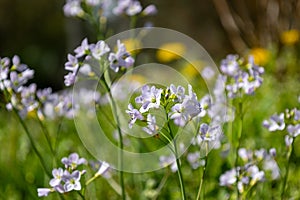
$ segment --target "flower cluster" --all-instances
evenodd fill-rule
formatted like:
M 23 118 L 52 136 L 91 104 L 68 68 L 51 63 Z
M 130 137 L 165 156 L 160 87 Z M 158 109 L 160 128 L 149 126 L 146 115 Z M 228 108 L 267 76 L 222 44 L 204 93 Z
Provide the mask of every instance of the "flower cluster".
M 285 113 L 275 114 L 271 116 L 269 120 L 264 120 L 263 122 L 263 126 L 267 128 L 270 132 L 277 131 L 282 131 L 287 130 L 287 134 L 288 133 L 285 137 L 285 142 L 286 146 L 290 147 L 296 137 L 300 134 L 300 111 L 296 108 L 294 108 L 290 110 L 286 109 Z
M 195 117 L 200 115 L 202 110 L 201 103 L 197 99 L 197 97 L 193 90 L 191 85 L 188 86 L 188 94 L 185 94 L 185 88 L 181 86 L 176 87 L 172 84 L 165 89 L 159 89 L 154 86 L 144 85 L 141 89 L 141 95 L 135 98 L 135 104 L 139 104 L 141 105 L 139 109 L 136 108 L 131 104 L 128 105 L 128 110 L 125 111 L 130 115 L 129 127 L 132 128 L 132 125 L 138 120 L 142 120 L 147 119 L 147 126 L 142 129 L 150 135 L 157 134 L 159 129 L 157 125 L 155 116 L 150 114 L 149 112 L 151 109 L 155 109 L 164 108 L 168 116 L 168 118 L 173 120 L 175 125 L 182 127 L 186 125 L 188 121 Z
M 271 180 L 278 179 L 280 175 L 279 171 L 279 167 L 274 159 L 276 155 L 276 150 L 273 148 L 268 151 L 264 149 L 254 150 L 256 151 L 246 150 L 245 148 L 241 148 L 238 150 L 238 154 L 244 164 L 243 166 L 239 166 L 227 171 L 220 176 L 219 181 L 220 185 L 229 187 L 237 184 L 238 189 L 241 194 L 248 190 L 248 189 L 252 187 L 258 182 L 264 181 L 268 176 Z
M 88 40 L 86 38 L 82 41 L 81 45 L 74 50 L 75 55 L 68 54 L 68 60 L 65 64 L 65 69 L 70 72 L 65 76 L 65 86 L 69 86 L 75 83 L 77 74 L 80 72 L 83 75 L 92 76 L 95 74 L 92 70 L 92 66 L 88 63 L 94 59 L 103 65 L 109 61 L 109 66 L 113 71 L 118 72 L 122 68 L 128 68 L 134 64 L 134 60 L 132 56 L 127 52 L 125 45 L 118 40 L 117 43 L 117 52 L 110 52 L 110 48 L 105 42 L 101 40 L 94 44 L 88 44 Z M 106 55 L 109 53 L 108 58 Z
M 67 0 L 63 8 L 65 16 L 71 17 L 75 17 L 84 18 L 88 15 L 90 15 L 90 10 L 94 10 L 98 11 L 101 10 L 101 12 L 94 12 L 96 13 L 100 13 L 104 16 L 108 16 L 112 13 L 118 16 L 124 14 L 130 16 L 134 16 L 140 14 L 143 16 L 147 16 L 154 15 L 157 13 L 157 7 L 152 4 L 143 9 L 142 5 L 141 5 L 140 1 L 136 0 L 119 0 L 116 6 L 114 8 L 113 1 L 107 0 Z
M 37 88 L 36 84 L 33 83 L 26 87 L 27 82 L 32 79 L 34 74 L 34 70 L 30 69 L 27 65 L 21 63 L 19 56 L 14 56 L 11 60 L 7 57 L 0 59 L 0 91 L 4 92 L 6 107 L 9 111 L 14 109 L 18 111 L 20 116 L 23 117 L 27 116 L 27 114 L 35 110 L 39 107 L 39 103 L 36 98 Z
M 112 2 L 109 0 L 67 0 L 63 8 L 65 16 L 74 17 L 78 17 L 83 18 L 88 14 L 89 10 L 94 9 L 98 10 L 102 10 L 102 12 L 100 12 L 104 15 L 107 15 Z
M 251 55 L 248 59 L 248 62 L 245 62 L 244 59 L 240 58 L 236 55 L 227 55 L 226 59 L 222 60 L 220 68 L 221 71 L 224 75 L 224 79 L 226 83 L 226 90 L 228 94 L 228 97 L 232 98 L 241 97 L 245 94 L 250 95 L 254 93 L 256 89 L 260 87 L 263 81 L 261 76 L 264 72 L 264 68 L 259 66 L 255 65 L 253 57 Z
M 114 9 L 113 7 L 113 13 L 116 15 L 120 15 L 124 14 L 130 16 L 141 14 L 144 16 L 155 15 L 157 12 L 157 8 L 152 4 L 143 9 L 141 3 L 137 0 L 119 0 L 117 5 Z
M 14 56 L 11 60 L 7 58 L 0 59 L 0 89 L 3 93 L 6 106 L 7 110 L 16 110 L 21 117 L 24 118 L 31 114 L 36 114 L 41 119 L 47 118 L 52 119 L 59 117 L 73 118 L 77 111 L 79 107 L 79 101 L 76 105 L 73 100 L 72 92 L 66 90 L 60 93 L 52 93 L 52 88 L 37 89 L 36 83 L 31 83 L 30 85 L 26 85 L 29 80 L 33 78 L 34 70 L 30 69 L 27 65 L 21 64 L 18 56 Z M 99 93 L 83 89 L 78 92 L 80 93 L 84 93 L 84 95 L 78 95 L 82 98 L 85 98 L 84 103 L 86 104 L 95 103 L 99 102 L 100 97 Z
M 55 192 L 64 193 L 69 192 L 75 190 L 79 191 L 82 187 L 80 181 L 82 175 L 86 172 L 85 170 L 81 170 L 81 171 L 77 169 L 78 166 L 83 164 L 87 164 L 87 160 L 83 158 L 79 158 L 78 154 L 77 153 L 73 153 L 66 157 L 62 158 L 61 162 L 65 165 L 65 169 L 62 168 L 54 169 L 52 171 L 53 178 L 51 179 L 49 183 L 51 187 L 52 188 L 39 188 L 37 189 L 38 195 L 39 197 L 46 196 L 51 192 Z

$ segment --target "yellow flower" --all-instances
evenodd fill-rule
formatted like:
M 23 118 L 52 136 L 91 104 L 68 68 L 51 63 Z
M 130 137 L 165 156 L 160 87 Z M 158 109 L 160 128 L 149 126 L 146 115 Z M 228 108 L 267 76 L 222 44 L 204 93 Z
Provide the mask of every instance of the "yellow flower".
M 281 42 L 286 45 L 292 45 L 299 41 L 300 36 L 299 35 L 299 31 L 294 29 L 286 31 L 284 31 L 281 35 Z
M 134 81 L 142 84 L 143 83 L 146 81 L 145 77 L 141 75 L 139 75 L 134 74 L 130 76 L 129 80 L 130 82 L 134 82 Z
M 193 78 L 200 74 L 198 70 L 196 70 L 203 67 L 203 63 L 200 61 L 193 61 L 191 62 L 187 62 L 183 67 L 181 70 L 181 73 L 186 76 L 192 78 Z
M 270 58 L 270 54 L 269 50 L 263 48 L 257 47 L 258 48 L 254 48 L 250 50 L 250 55 L 252 55 L 254 59 L 254 63 L 257 65 L 262 65 L 262 66 L 268 63 L 268 62 Z
M 159 49 L 156 54 L 157 59 L 161 62 L 167 63 L 178 59 L 182 57 L 186 50 L 186 47 L 181 43 L 175 42 L 173 43 L 166 43 L 162 45 Z
M 132 54 L 136 54 L 140 52 L 140 47 L 141 49 L 142 45 L 140 41 L 140 40 L 132 38 L 128 38 L 130 39 L 126 39 L 121 42 L 125 45 L 127 51 Z

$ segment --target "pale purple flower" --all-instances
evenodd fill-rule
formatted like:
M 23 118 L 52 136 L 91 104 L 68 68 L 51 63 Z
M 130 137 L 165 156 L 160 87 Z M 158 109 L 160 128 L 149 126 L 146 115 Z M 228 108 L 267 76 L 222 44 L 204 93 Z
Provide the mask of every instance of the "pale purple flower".
M 142 90 L 142 94 L 139 96 L 135 98 L 135 102 L 141 104 L 142 104 L 140 111 L 142 113 L 146 112 L 151 108 L 159 108 L 160 104 L 162 89 L 158 89 L 154 86 L 151 86 L 151 89 L 148 85 L 144 85 L 141 90 Z
M 148 5 L 142 12 L 142 14 L 146 16 L 155 15 L 157 13 L 157 9 L 155 5 L 151 4 L 152 5 Z
M 200 166 L 204 166 L 205 164 L 205 160 L 201 160 L 200 153 L 201 152 L 197 151 L 193 153 L 189 153 L 187 156 L 187 160 L 193 169 L 196 169 L 200 167 Z
M 88 54 L 89 52 L 89 46 L 87 38 L 84 38 L 80 46 L 75 49 L 74 52 L 77 54 L 75 55 L 78 59 L 79 58 L 83 56 Z
M 287 147 L 290 147 L 292 145 L 294 138 L 288 135 L 286 135 L 285 138 L 285 143 Z
M 173 173 L 177 171 L 178 170 L 176 162 L 176 158 L 173 156 L 160 156 L 159 161 L 159 162 L 162 167 L 166 167 L 170 165 L 171 170 Z
M 250 185 L 254 185 L 256 182 L 261 181 L 263 180 L 265 175 L 264 171 L 260 171 L 258 167 L 256 165 L 252 165 L 254 166 L 249 166 L 251 167 L 247 168 L 247 172 L 250 173 L 251 181 L 250 180 Z
M 284 117 L 284 113 L 280 113 L 279 115 L 275 114 L 271 116 L 269 120 L 264 120 L 263 122 L 263 126 L 267 128 L 268 130 L 272 132 L 278 130 L 283 130 L 285 127 Z
M 86 4 L 90 6 L 97 6 L 101 5 L 101 0 L 85 0 Z
M 174 99 L 174 103 L 175 102 L 183 103 L 182 102 L 185 96 L 185 88 L 181 86 L 178 86 L 176 89 L 176 86 L 172 84 L 171 84 L 169 88 L 170 90 L 170 94 L 169 98 L 170 98 Z
M 185 108 L 186 112 L 192 117 L 194 117 L 198 115 L 201 111 L 202 110 L 200 102 L 197 99 L 197 97 L 195 93 L 194 93 L 191 85 L 188 85 L 188 89 L 189 93 L 185 98 L 182 103 Z
M 66 157 L 62 158 L 61 162 L 66 165 L 65 166 L 66 168 L 70 167 L 72 170 L 76 169 L 77 166 L 82 164 L 86 164 L 87 163 L 86 159 L 82 158 L 79 158 L 79 155 L 77 153 L 73 153 L 68 156 L 70 157 Z
M 21 63 L 20 60 L 19 56 L 15 55 L 12 59 L 12 66 L 11 68 L 20 72 L 24 71 L 29 68 L 28 67 L 28 66 L 24 64 Z
M 127 111 L 125 112 L 129 114 L 131 118 L 129 124 L 129 128 L 132 128 L 133 124 L 135 123 L 137 119 L 141 120 L 145 119 L 144 118 L 140 112 L 131 105 L 133 104 L 129 104 L 128 106 L 128 110 L 125 110 Z
M 76 80 L 76 78 L 77 72 L 69 72 L 68 74 L 64 76 L 64 83 L 66 86 L 70 86 L 74 84 Z
M 99 176 L 103 174 L 109 169 L 110 165 L 106 162 L 102 162 L 102 163 L 95 175 L 95 176 Z
M 142 7 L 139 1 L 131 1 L 126 10 L 126 14 L 129 16 L 133 16 L 141 12 L 142 11 Z
M 185 110 L 185 108 L 183 104 L 182 103 L 178 103 L 174 105 L 171 109 L 172 112 L 170 114 L 170 119 L 173 119 L 175 124 L 181 127 L 185 126 L 188 121 L 190 118 L 189 119 L 189 115 Z
M 110 51 L 110 50 L 109 46 L 103 41 L 102 40 L 98 41 L 95 45 L 91 45 L 90 47 L 92 55 L 94 58 L 100 60 L 102 56 Z
M 156 119 L 155 116 L 150 115 L 152 114 L 148 114 L 147 117 L 147 126 L 142 128 L 144 129 L 143 130 L 150 135 L 157 134 L 159 128 L 156 123 Z
M 253 156 L 253 155 L 252 151 L 248 150 L 244 149 L 246 148 L 241 148 L 238 150 L 238 154 L 239 156 L 244 162 L 248 162 L 248 161 L 252 160 Z
M 134 63 L 134 59 L 127 51 L 125 45 L 118 40 L 117 43 L 117 48 L 118 48 L 116 53 L 110 53 L 108 58 L 110 63 L 110 68 L 116 72 L 118 72 L 121 66 L 122 67 L 127 68 L 131 67 Z
M 269 153 L 272 157 L 276 157 L 276 153 L 277 155 L 276 150 L 275 148 L 271 148 L 269 151 Z
M 227 171 L 223 174 L 221 175 L 219 179 L 220 185 L 221 186 L 229 186 L 234 184 L 235 182 L 236 184 L 237 178 L 236 169 L 232 169 L 228 171 Z
M 73 171 L 71 175 L 68 171 L 65 171 L 64 176 L 65 181 L 66 180 L 64 185 L 64 189 L 66 193 L 67 192 L 74 190 L 78 190 L 77 191 L 81 190 L 81 182 L 80 184 L 81 172 L 77 170 L 75 171 Z
M 52 171 L 53 179 L 51 179 L 49 183 L 51 187 L 53 187 L 58 186 L 61 182 L 64 174 L 64 170 L 61 168 L 57 168 L 59 169 L 53 169 Z
M 206 123 L 202 123 L 200 126 L 199 134 L 201 142 L 202 141 L 212 141 L 216 140 L 216 139 L 221 132 L 220 127 L 216 126 L 215 127 L 211 127 L 207 124 Z
M 206 67 L 202 70 L 201 74 L 204 78 L 209 80 L 213 78 L 214 75 L 215 77 L 215 71 L 211 68 L 213 67 L 208 66 Z
M 276 179 L 280 178 L 280 170 L 278 165 L 274 159 L 274 155 L 272 155 L 271 150 L 270 148 L 270 155 L 266 157 L 263 161 L 263 169 L 266 171 L 271 171 L 271 176 L 272 180 L 276 180 Z
M 255 150 L 254 153 L 255 157 L 256 155 L 256 159 L 260 161 L 264 159 L 267 155 L 267 154 L 266 150 L 262 148 L 263 149 Z
M 133 0 L 119 0 L 118 3 L 118 5 L 113 9 L 113 13 L 116 15 L 120 15 L 124 13 L 125 11 L 125 10 L 131 2 Z
M 294 115 L 294 119 L 295 121 L 300 123 L 300 110 L 298 110 L 295 108 L 294 110 L 293 108 Z
M 77 71 L 79 67 L 79 65 L 77 57 L 74 56 L 70 54 L 67 55 L 68 60 L 65 64 L 65 69 L 72 72 Z
M 229 76 L 235 76 L 239 70 L 238 57 L 237 55 L 228 55 L 225 59 L 221 61 L 221 65 L 220 68 L 223 73 Z
M 234 83 L 232 84 L 230 84 L 226 85 L 226 89 L 228 93 L 229 94 L 227 94 L 229 98 L 235 98 L 237 93 L 238 93 L 238 88 L 239 90 L 238 84 Z
M 289 125 L 287 126 L 287 130 L 290 136 L 295 137 L 297 137 L 300 133 L 300 124 L 296 124 L 298 125 Z
M 0 68 L 3 69 L 4 68 L 8 68 L 10 64 L 10 59 L 7 57 L 3 57 L 5 58 L 0 58 Z
M 4 65 L 5 66 L 0 66 L 0 81 L 7 79 L 9 71 L 9 68 L 8 67 Z
M 188 121 L 194 117 L 200 114 L 202 109 L 201 106 L 200 102 L 197 99 L 197 97 L 195 93 L 193 92 L 192 87 L 193 86 L 189 85 L 188 84 L 189 94 L 185 96 L 182 103 L 178 103 L 176 104 L 171 108 L 170 119 L 173 119 L 175 124 L 182 127 L 185 126 Z
M 118 3 L 117 8 L 116 6 L 113 10 L 113 13 L 116 15 L 120 15 L 125 14 L 129 16 L 133 16 L 138 14 L 142 11 L 142 7 L 139 1 L 135 0 L 119 0 Z
M 41 197 L 48 196 L 50 192 L 53 192 L 53 189 L 49 188 L 39 188 L 37 189 L 38 195 L 38 197 Z
M 249 56 L 248 61 L 248 67 L 249 75 L 260 82 L 262 82 L 262 78 L 260 77 L 264 72 L 264 68 L 259 66 L 255 65 L 253 56 Z
M 58 192 L 62 194 L 66 192 L 63 185 L 61 184 L 58 185 L 53 188 L 53 189 Z
M 205 95 L 200 101 L 201 111 L 199 114 L 200 117 L 204 117 L 207 113 L 207 110 L 211 108 L 212 103 L 212 99 L 210 95 Z
M 94 75 L 94 71 L 93 73 L 91 66 L 89 64 L 85 63 L 80 67 L 79 71 L 80 73 L 86 76 L 93 76 Z
M 63 8 L 64 12 L 65 15 L 67 16 L 76 17 L 74 16 L 80 17 L 84 15 L 84 13 L 83 8 L 82 10 L 80 3 L 81 5 L 81 0 L 67 0 L 67 1 Z
M 12 71 L 10 74 L 10 83 L 9 88 L 11 88 L 16 92 L 18 93 L 22 91 L 23 85 L 27 83 L 29 79 L 33 78 L 34 72 L 33 70 L 27 69 L 21 73 L 17 73 L 16 71 Z
M 32 111 L 37 108 L 38 108 L 39 104 L 37 100 L 36 99 L 36 84 L 32 83 L 34 84 L 31 84 L 27 87 L 23 87 L 23 88 L 21 92 L 21 100 L 22 108 L 19 113 L 21 114 L 21 117 L 25 117 L 26 116 L 28 112 Z
M 36 94 L 39 101 L 39 102 L 44 103 L 49 99 L 52 94 L 52 88 L 48 87 L 50 88 L 46 88 L 37 90 Z

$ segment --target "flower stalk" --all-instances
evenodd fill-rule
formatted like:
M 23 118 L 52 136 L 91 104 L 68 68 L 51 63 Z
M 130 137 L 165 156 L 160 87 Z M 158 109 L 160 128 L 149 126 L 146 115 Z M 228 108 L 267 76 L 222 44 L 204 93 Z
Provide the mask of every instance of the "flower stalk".
M 204 156 L 205 163 L 203 167 L 202 175 L 200 179 L 200 182 L 198 191 L 197 195 L 196 200 L 200 200 L 201 194 L 202 189 L 203 185 L 206 172 L 207 163 L 208 159 L 208 144 L 209 143 L 205 142 L 206 151 L 205 152 L 205 158 Z
M 288 180 L 289 172 L 291 160 L 291 156 L 293 149 L 294 139 L 293 141 L 289 147 L 288 146 L 287 158 L 287 162 L 285 168 L 286 168 L 286 172 L 283 180 L 284 180 L 283 182 L 281 196 L 281 200 L 284 200 L 285 198 L 286 189 L 286 185 Z

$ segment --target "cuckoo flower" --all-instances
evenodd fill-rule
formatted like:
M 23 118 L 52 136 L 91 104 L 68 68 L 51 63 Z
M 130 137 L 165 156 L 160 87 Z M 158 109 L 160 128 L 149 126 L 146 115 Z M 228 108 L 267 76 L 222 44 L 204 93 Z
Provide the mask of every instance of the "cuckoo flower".
M 121 67 L 127 68 L 131 67 L 134 63 L 134 59 L 127 51 L 125 45 L 118 40 L 117 43 L 117 52 L 115 53 L 110 53 L 108 59 L 110 63 L 110 67 L 113 71 L 118 72 Z
M 135 102 L 141 104 L 142 104 L 140 111 L 142 113 L 146 112 L 151 108 L 159 108 L 160 104 L 162 89 L 158 89 L 154 86 L 152 86 L 144 85 L 142 88 L 142 93 L 140 96 L 136 97 Z

